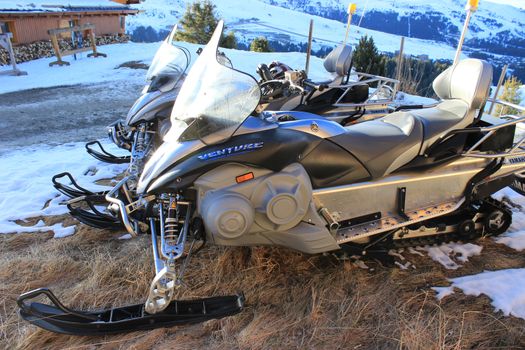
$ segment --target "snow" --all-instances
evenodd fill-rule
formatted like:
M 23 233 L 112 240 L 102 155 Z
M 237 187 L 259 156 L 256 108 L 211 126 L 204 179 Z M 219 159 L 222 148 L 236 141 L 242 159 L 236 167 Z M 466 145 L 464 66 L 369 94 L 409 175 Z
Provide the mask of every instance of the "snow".
M 18 64 L 19 69 L 28 72 L 27 76 L 0 76 L 0 94 L 10 92 L 29 89 L 66 85 L 99 83 L 104 82 L 121 82 L 125 84 L 130 82 L 145 83 L 145 71 L 141 69 L 117 68 L 120 64 L 131 61 L 139 61 L 149 64 L 161 43 L 134 43 L 130 43 L 101 46 L 98 50 L 107 54 L 107 58 L 93 58 L 83 57 L 76 61 L 68 55 L 65 59 L 70 62 L 70 66 L 57 66 L 49 67 L 49 63 L 55 60 L 55 58 L 45 58 Z M 302 68 L 305 64 L 306 55 L 302 53 L 291 52 L 279 53 L 260 53 L 229 49 L 221 49 L 232 61 L 235 68 L 248 73 L 254 75 L 257 65 L 261 63 L 269 63 L 274 60 L 282 61 L 294 68 Z M 324 81 L 330 79 L 331 75 L 323 69 L 323 60 L 313 56 L 310 62 L 310 77 L 315 81 Z M 187 47 L 192 55 L 192 59 L 196 58 L 196 51 L 201 45 L 180 42 L 176 44 Z
M 494 238 L 495 242 L 506 245 L 515 250 L 520 251 L 525 250 L 525 198 L 519 194 L 508 188 L 506 188 L 495 195 L 494 197 L 499 199 L 506 198 L 510 199 L 514 203 L 518 205 L 519 207 L 513 209 L 512 223 L 509 229 L 502 235 Z
M 36 217 L 64 214 L 68 212 L 66 206 L 60 204 L 66 197 L 58 194 L 52 185 L 51 179 L 54 174 L 70 171 L 79 184 L 91 190 L 96 191 L 108 189 L 108 187 L 94 184 L 96 180 L 113 178 L 126 169 L 126 165 L 110 165 L 97 161 L 86 153 L 83 143 L 72 143 L 56 146 L 42 146 L 15 150 L 0 156 L 0 164 L 2 164 L 2 176 L 0 182 L 0 233 L 55 231 L 55 237 L 64 237 L 74 233 L 74 226 L 64 227 L 60 223 L 47 227 L 42 220 L 33 226 L 26 226 L 16 223 L 15 221 Z M 118 154 L 122 153 L 110 145 L 103 145 Z
M 479 274 L 466 276 L 450 279 L 451 285 L 447 287 L 436 287 L 432 288 L 437 292 L 437 298 L 440 300 L 453 294 L 455 288 L 461 289 L 465 295 L 478 296 L 483 294 L 489 297 L 496 311 L 501 311 L 506 316 L 511 315 L 525 319 L 525 267 L 518 269 L 508 269 L 496 271 L 485 271 Z
M 314 19 L 313 46 L 314 50 L 320 49 L 323 45 L 332 47 L 342 42 L 346 29 L 345 23 L 273 5 L 267 2 L 258 0 L 214 0 L 220 18 L 224 19 L 228 31 L 234 31 L 239 41 L 249 44 L 255 37 L 264 36 L 270 40 L 290 42 L 307 42 L 308 27 L 310 19 Z M 181 0 L 147 0 L 135 7 L 143 11 L 137 15 L 127 17 L 127 29 L 130 33 L 139 26 L 152 27 L 157 30 L 170 30 L 181 18 L 185 10 L 187 1 Z M 405 45 L 405 53 L 416 55 L 427 54 L 431 58 L 442 58 L 453 59 L 455 52 L 455 48 L 445 44 L 429 40 L 406 38 Z M 360 37 L 364 35 L 373 36 L 380 51 L 387 52 L 394 52 L 400 48 L 400 36 L 355 26 L 350 30 L 349 43 L 353 45 L 357 43 Z M 337 3 L 338 8 L 342 3 Z
M 453 243 L 448 243 L 439 246 L 425 247 L 427 253 L 434 261 L 438 262 L 447 269 L 455 270 L 461 267 L 460 263 L 464 263 L 468 262 L 468 258 L 477 255 L 481 255 L 482 247 L 478 245 L 470 243 L 465 244 Z
M 9 10 L 20 11 L 43 12 L 68 11 L 67 7 L 75 7 L 96 9 L 99 8 L 119 8 L 126 9 L 128 6 L 109 0 L 31 0 L 25 1 L 21 0 L 17 1 L 9 0 L 0 0 L 0 10 L 4 11 Z

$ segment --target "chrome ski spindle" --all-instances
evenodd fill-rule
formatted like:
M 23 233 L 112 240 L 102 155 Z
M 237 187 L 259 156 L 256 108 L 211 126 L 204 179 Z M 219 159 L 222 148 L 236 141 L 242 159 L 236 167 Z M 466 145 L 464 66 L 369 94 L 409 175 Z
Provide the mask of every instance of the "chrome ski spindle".
M 156 275 L 151 284 L 148 298 L 145 304 L 145 311 L 151 314 L 157 313 L 165 309 L 169 304 L 174 294 L 174 289 L 181 284 L 181 276 L 177 274 L 175 267 L 175 262 L 183 255 L 188 231 L 191 212 L 191 205 L 187 202 L 177 202 L 176 196 L 170 196 L 166 216 L 164 214 L 164 208 L 161 200 L 159 204 L 159 213 L 161 237 L 161 255 L 158 254 L 158 249 L 155 229 L 152 230 L 152 241 L 156 271 Z M 183 223 L 182 230 L 180 230 L 178 205 L 186 205 L 186 214 Z

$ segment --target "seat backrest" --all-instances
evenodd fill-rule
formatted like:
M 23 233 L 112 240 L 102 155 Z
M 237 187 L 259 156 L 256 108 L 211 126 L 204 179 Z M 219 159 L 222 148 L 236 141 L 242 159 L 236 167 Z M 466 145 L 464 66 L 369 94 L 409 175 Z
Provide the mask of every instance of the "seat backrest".
M 351 66 L 352 58 L 352 50 L 351 46 L 341 44 L 333 49 L 327 56 L 324 61 L 324 66 L 327 71 L 331 73 L 335 73 L 341 77 L 346 75 Z
M 489 94 L 493 75 L 493 70 L 491 65 L 485 61 L 477 59 L 466 59 L 461 61 L 457 64 L 448 68 L 435 79 L 433 83 L 433 87 L 436 94 L 443 100 L 459 99 L 467 103 L 470 110 L 478 110 L 483 106 Z

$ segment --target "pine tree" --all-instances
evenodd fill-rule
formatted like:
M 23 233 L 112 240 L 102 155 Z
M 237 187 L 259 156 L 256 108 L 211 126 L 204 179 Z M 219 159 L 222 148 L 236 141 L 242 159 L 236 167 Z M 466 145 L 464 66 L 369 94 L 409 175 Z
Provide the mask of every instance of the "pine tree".
M 271 51 L 268 40 L 264 37 L 258 37 L 253 40 L 250 45 L 250 51 L 261 52 L 269 52 Z
M 233 31 L 230 31 L 227 35 L 222 38 L 220 46 L 224 48 L 237 49 L 238 45 L 237 40 Z
M 353 55 L 353 64 L 356 70 L 359 72 L 367 73 L 377 75 L 383 75 L 385 69 L 384 65 L 384 61 L 379 53 L 372 37 L 365 36 L 361 37 Z
M 504 82 L 503 91 L 499 96 L 499 99 L 508 102 L 515 104 L 519 104 L 521 100 L 519 90 L 522 83 L 514 76 L 512 76 Z M 511 107 L 500 105 L 496 105 L 496 115 L 518 115 L 519 111 L 516 109 Z
M 208 0 L 197 1 L 187 6 L 186 11 L 179 23 L 183 30 L 176 31 L 175 40 L 199 44 L 206 44 L 210 39 L 218 23 L 218 19 L 215 12 L 216 6 Z

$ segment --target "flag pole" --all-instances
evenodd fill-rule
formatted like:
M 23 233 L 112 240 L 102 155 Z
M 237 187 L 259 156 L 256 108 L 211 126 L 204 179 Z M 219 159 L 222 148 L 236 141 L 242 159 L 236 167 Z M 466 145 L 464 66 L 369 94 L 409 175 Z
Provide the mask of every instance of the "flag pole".
M 455 65 L 459 62 L 461 55 L 462 49 L 466 34 L 468 30 L 469 23 L 471 19 L 472 13 L 473 13 L 478 9 L 479 1 L 480 0 L 467 0 L 467 5 L 466 3 L 465 9 L 467 13 L 464 25 L 460 39 L 458 45 L 456 53 L 454 60 L 454 65 Z
M 346 45 L 348 39 L 349 31 L 351 24 L 352 18 L 356 11 L 357 5 L 354 3 L 350 3 L 348 7 L 347 14 L 348 12 L 348 18 L 346 31 L 345 38 L 343 44 Z

